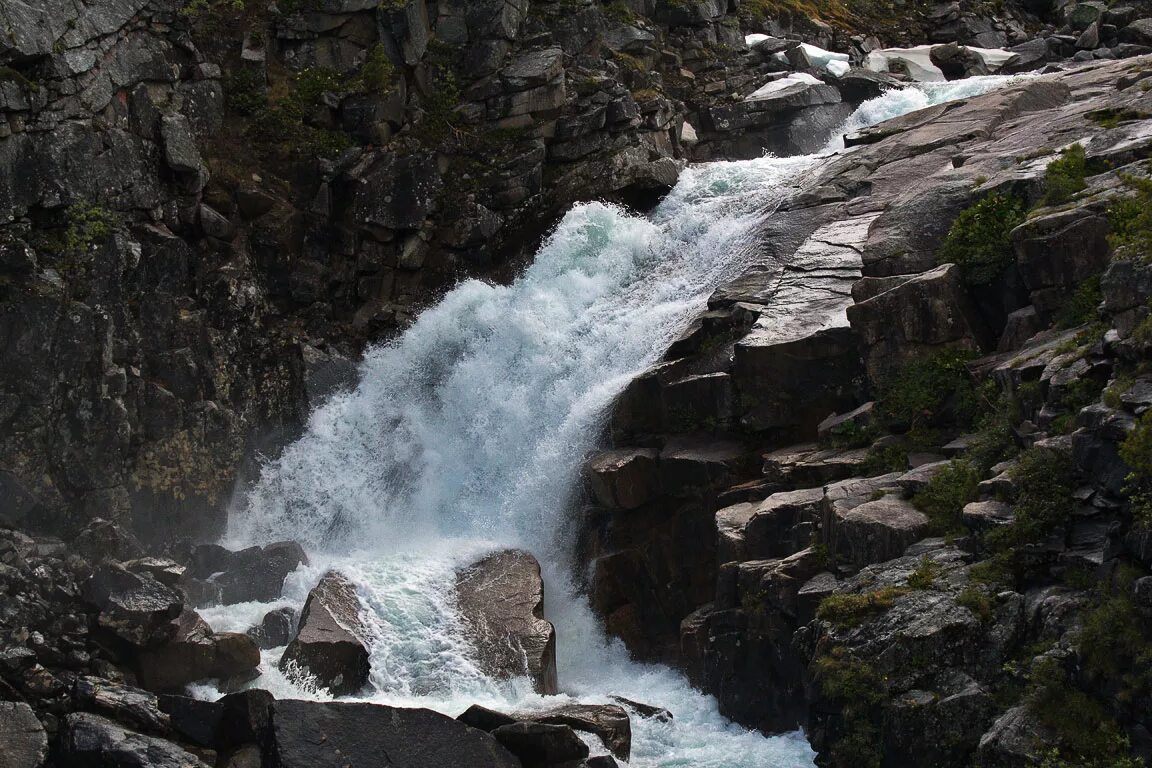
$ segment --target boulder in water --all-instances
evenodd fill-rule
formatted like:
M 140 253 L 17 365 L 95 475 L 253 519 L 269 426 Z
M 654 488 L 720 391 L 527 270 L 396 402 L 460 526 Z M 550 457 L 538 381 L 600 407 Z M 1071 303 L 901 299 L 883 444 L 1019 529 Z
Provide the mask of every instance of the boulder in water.
M 489 734 L 427 709 L 405 709 L 364 703 L 296 701 L 286 700 L 273 703 L 273 746 L 280 768 L 344 768 L 348 766 L 379 765 L 382 761 L 391 768 L 518 768 L 519 764 L 514 756 Z
M 158 691 L 174 691 L 196 680 L 215 678 L 223 679 L 254 670 L 260 663 L 260 653 L 255 641 L 246 635 L 235 633 L 214 633 L 211 628 L 195 611 L 186 608 L 174 623 L 176 628 L 171 641 L 162 646 L 147 650 L 141 654 L 139 665 L 141 683 L 148 689 Z
M 589 753 L 589 748 L 576 734 L 572 728 L 562 725 L 556 725 L 534 722 L 519 722 L 501 727 L 493 731 L 493 736 L 513 754 L 517 757 L 524 768 L 550 768 L 586 758 Z
M 280 668 L 288 674 L 303 673 L 312 676 L 318 685 L 328 689 L 334 695 L 348 695 L 359 691 L 368 680 L 370 666 L 364 628 L 360 618 L 361 604 L 353 584 L 339 572 L 328 571 L 309 595 L 301 614 L 297 634 L 289 644 L 280 661 Z
M 300 544 L 293 541 L 284 541 L 234 552 L 218 545 L 201 545 L 195 549 L 187 576 L 191 579 L 206 580 L 220 588 L 219 599 L 225 604 L 253 601 L 267 602 L 281 597 L 284 579 L 301 564 L 307 564 L 308 560 Z
M 626 761 L 630 758 L 631 738 L 631 728 L 629 715 L 623 707 L 613 704 L 568 704 L 540 712 L 521 713 L 513 716 L 519 721 L 568 726 L 574 730 L 591 733 L 599 737 L 608 749 L 618 758 Z
M 558 692 L 556 665 L 555 630 L 552 624 L 543 618 L 543 585 L 538 562 L 530 553 L 520 550 L 504 550 L 488 556 L 459 572 L 456 583 L 457 600 L 461 614 L 469 624 L 481 667 L 487 674 L 502 680 L 523 675 L 529 677 L 537 691 L 546 695 Z
M 296 615 L 295 610 L 289 607 L 284 607 L 266 613 L 260 625 L 248 629 L 246 634 L 254 640 L 261 649 L 268 649 L 283 646 L 291 641 Z

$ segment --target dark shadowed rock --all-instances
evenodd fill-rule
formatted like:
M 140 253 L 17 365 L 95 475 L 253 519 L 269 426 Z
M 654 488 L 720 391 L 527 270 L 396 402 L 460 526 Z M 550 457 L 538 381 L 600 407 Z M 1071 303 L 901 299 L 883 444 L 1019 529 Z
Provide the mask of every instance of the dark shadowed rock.
M 672 713 L 667 709 L 657 706 L 636 701 L 623 697 L 610 694 L 609 698 L 621 704 L 624 708 L 633 712 L 643 718 L 648 719 L 654 719 L 661 722 L 670 722 L 673 718 Z
M 493 732 L 493 736 L 510 752 L 517 757 L 524 768 L 548 768 L 584 758 L 589 755 L 589 748 L 576 734 L 572 728 L 562 725 L 552 725 L 535 722 L 520 722 L 510 725 L 502 726 Z
M 39 768 L 43 765 L 48 753 L 48 740 L 42 725 L 31 708 L 24 702 L 0 702 L 0 768 Z
M 122 561 L 140 557 L 143 551 L 140 544 L 133 535 L 111 521 L 100 519 L 93 520 L 78 533 L 72 543 L 72 549 L 78 554 L 96 563 L 106 559 Z
M 595 734 L 615 756 L 623 760 L 629 760 L 631 745 L 631 727 L 629 715 L 623 707 L 617 705 L 581 704 L 569 704 L 538 712 L 529 712 L 514 714 L 515 720 L 523 722 L 532 722 L 567 726 L 575 730 Z
M 87 713 L 74 713 L 67 716 L 62 727 L 59 750 L 64 764 L 78 768 L 208 768 L 204 762 L 172 742 L 131 731 L 104 717 Z
M 360 690 L 367 681 L 369 673 L 369 654 L 360 617 L 361 605 L 354 586 L 347 578 L 335 571 L 328 571 L 310 593 L 301 613 L 297 635 L 289 644 L 280 662 L 280 668 L 290 675 L 297 672 L 312 676 L 320 686 L 326 688 L 334 695 L 348 695 Z
M 616 509 L 633 509 L 649 501 L 660 490 L 655 450 L 647 449 L 605 451 L 592 458 L 587 465 L 587 474 L 597 500 L 606 507 Z
M 507 714 L 478 705 L 473 705 L 455 719 L 471 727 L 490 732 L 499 727 L 516 723 L 517 719 Z
M 183 611 L 183 595 L 164 585 L 148 574 L 133 573 L 118 564 L 107 563 L 97 569 L 84 587 L 84 601 L 98 608 L 97 625 L 126 642 L 139 647 L 160 645 L 173 637 L 177 627 L 171 622 Z
M 254 670 L 260 663 L 259 649 L 254 640 L 246 635 L 237 633 L 213 633 L 211 627 L 193 610 L 186 608 L 173 623 L 177 626 L 171 640 L 162 646 L 146 650 L 140 655 L 139 666 L 141 683 L 148 689 L 159 691 L 174 691 L 193 681 L 212 678 L 223 679 Z
M 119 722 L 143 731 L 158 734 L 168 733 L 170 724 L 169 717 L 160 707 L 157 697 L 152 693 L 92 676 L 78 678 L 73 688 L 73 700 L 79 708 L 107 716 Z
M 557 693 L 555 629 L 543 616 L 543 588 L 539 565 L 532 555 L 522 550 L 505 550 L 486 557 L 458 573 L 456 587 L 459 610 L 471 627 L 471 639 L 477 649 L 480 665 L 489 675 L 505 679 L 523 675 L 529 676 L 537 692 L 552 694 Z
M 193 578 L 209 581 L 220 588 L 220 599 L 225 604 L 253 601 L 268 602 L 281 596 L 284 579 L 300 565 L 309 563 L 301 545 L 293 541 L 285 541 L 258 547 L 252 547 L 236 552 L 232 552 L 218 545 L 202 545 L 196 548 L 188 575 Z
M 280 768 L 370 768 L 381 765 L 381 757 L 393 768 L 518 768 L 517 759 L 488 734 L 445 716 L 425 709 L 405 709 L 362 703 L 331 702 L 327 703 L 287 700 L 274 702 L 273 750 Z
M 263 618 L 260 625 L 248 629 L 246 634 L 252 638 L 261 649 L 269 649 L 286 645 L 291 641 L 296 617 L 296 611 L 288 606 L 268 612 Z

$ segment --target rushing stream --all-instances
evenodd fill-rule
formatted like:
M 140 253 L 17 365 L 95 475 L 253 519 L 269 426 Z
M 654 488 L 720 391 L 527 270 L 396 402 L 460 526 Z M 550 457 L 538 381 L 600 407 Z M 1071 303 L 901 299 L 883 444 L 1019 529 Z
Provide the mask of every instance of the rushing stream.
M 605 637 L 587 602 L 570 584 L 573 530 L 570 503 L 584 457 L 597 446 L 608 407 L 632 376 L 657 361 L 718 285 L 737 276 L 756 256 L 755 225 L 792 194 L 820 155 L 697 165 L 686 170 L 670 194 L 647 219 L 601 203 L 580 204 L 569 211 L 521 277 L 505 287 L 472 280 L 459 285 L 396 340 L 366 353 L 356 390 L 337 396 L 313 413 L 306 434 L 264 469 L 261 481 L 232 519 L 232 544 L 294 539 L 306 543 L 313 565 L 290 576 L 282 602 L 209 608 L 202 614 L 219 631 L 244 630 L 276 605 L 300 605 L 325 568 L 336 566 L 359 586 L 372 630 L 372 702 L 429 707 L 454 716 L 474 702 L 509 711 L 557 702 L 534 694 L 526 680 L 496 682 L 479 672 L 460 628 L 451 589 L 456 569 L 495 547 L 516 546 L 534 552 L 544 568 L 547 616 L 556 626 L 560 686 L 568 697 L 604 703 L 610 693 L 666 707 L 676 716 L 671 723 L 633 719 L 633 766 L 760 767 L 812 766 L 812 753 L 801 733 L 768 738 L 725 721 L 712 698 L 695 691 L 673 669 L 631 662 L 621 643 Z M 976 78 L 890 92 L 861 106 L 844 125 L 849 131 L 935 103 L 991 90 L 1007 81 L 1002 78 Z M 282 697 L 324 698 L 326 693 L 291 683 L 276 670 L 277 649 L 266 653 L 259 685 Z

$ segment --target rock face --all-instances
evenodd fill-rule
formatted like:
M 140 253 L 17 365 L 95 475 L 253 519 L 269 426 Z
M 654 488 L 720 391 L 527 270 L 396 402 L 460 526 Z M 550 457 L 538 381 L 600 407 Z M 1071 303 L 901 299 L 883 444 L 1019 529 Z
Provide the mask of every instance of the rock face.
M 251 547 L 234 553 L 218 545 L 200 545 L 194 551 L 188 577 L 206 582 L 211 585 L 212 593 L 219 592 L 219 602 L 226 604 L 252 601 L 267 602 L 281 597 L 284 579 L 300 565 L 309 563 L 300 543 L 289 541 Z
M 76 765 L 112 765 L 127 768 L 150 768 L 157 765 L 166 768 L 208 768 L 206 763 L 171 742 L 137 733 L 119 726 L 115 722 L 99 716 L 85 713 L 74 713 L 67 716 L 63 725 L 61 737 L 61 753 L 66 763 Z
M 4 748 L 0 752 L 0 765 L 4 768 L 40 768 L 44 763 L 48 753 L 48 740 L 44 730 L 34 712 L 27 704 L 20 702 L 0 702 L 0 743 L 4 744 Z
M 399 768 L 452 768 L 465 765 L 480 768 L 515 768 L 521 763 L 492 736 L 426 709 L 402 709 L 369 704 L 332 702 L 277 701 L 273 708 L 273 753 L 278 764 L 287 768 L 343 768 L 349 765 L 372 765 L 385 754 L 390 765 Z
M 193 610 L 186 608 L 175 622 L 177 627 L 171 639 L 161 647 L 145 651 L 140 658 L 140 682 L 147 689 L 157 691 L 175 691 L 194 681 L 210 678 L 225 679 L 254 670 L 261 663 L 257 643 L 246 635 L 234 633 L 214 633 L 209 625 Z
M 557 693 L 555 628 L 543 616 L 543 587 L 539 565 L 531 554 L 520 550 L 505 550 L 489 556 L 459 572 L 456 583 L 457 603 L 462 616 L 471 628 L 470 637 L 475 647 L 481 668 L 489 675 L 505 679 L 527 675 L 537 692 L 548 694 Z
M 335 571 L 328 571 L 311 592 L 301 612 L 297 634 L 288 645 L 280 661 L 280 668 L 287 673 L 310 676 L 319 685 L 337 696 L 354 694 L 366 684 L 370 670 L 369 655 L 360 614 L 362 607 L 354 586 L 347 578 Z

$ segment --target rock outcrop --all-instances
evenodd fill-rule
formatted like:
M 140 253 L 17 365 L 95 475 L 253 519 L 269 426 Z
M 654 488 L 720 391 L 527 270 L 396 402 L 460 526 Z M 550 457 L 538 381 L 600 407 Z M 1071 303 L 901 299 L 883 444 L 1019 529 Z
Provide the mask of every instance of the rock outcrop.
M 300 614 L 297 632 L 281 657 L 280 668 L 287 674 L 309 678 L 317 685 L 338 696 L 357 693 L 367 682 L 370 670 L 369 653 L 365 631 L 360 614 L 363 609 L 354 585 L 340 573 L 330 570 L 311 591 Z
M 484 558 L 460 571 L 456 580 L 456 598 L 459 611 L 470 629 L 469 637 L 475 648 L 479 665 L 487 674 L 499 679 L 527 676 L 538 693 L 553 694 L 558 692 L 556 661 L 556 635 L 554 626 L 543 618 L 543 584 L 538 563 L 530 553 L 520 550 L 503 550 Z

